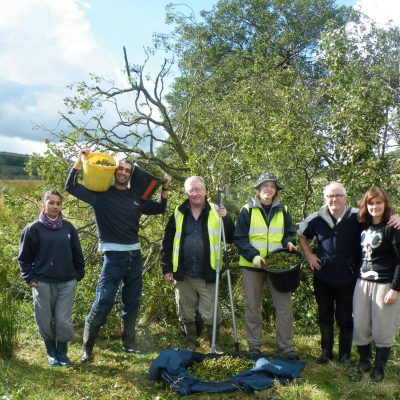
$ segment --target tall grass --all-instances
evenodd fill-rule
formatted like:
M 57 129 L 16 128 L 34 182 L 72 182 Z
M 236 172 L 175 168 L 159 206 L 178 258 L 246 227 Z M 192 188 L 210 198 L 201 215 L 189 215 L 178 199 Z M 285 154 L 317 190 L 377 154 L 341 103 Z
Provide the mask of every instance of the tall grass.
M 19 309 L 18 304 L 13 295 L 7 290 L 2 294 L 0 296 L 0 358 L 5 359 L 9 359 L 13 357 L 16 348 L 19 326 L 19 317 L 18 319 Z

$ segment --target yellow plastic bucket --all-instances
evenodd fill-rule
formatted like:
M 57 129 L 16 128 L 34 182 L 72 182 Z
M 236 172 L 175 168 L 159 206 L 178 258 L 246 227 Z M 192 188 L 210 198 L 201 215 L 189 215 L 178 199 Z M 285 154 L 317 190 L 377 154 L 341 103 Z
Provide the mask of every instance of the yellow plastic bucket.
M 116 161 L 114 157 L 107 154 L 97 153 L 93 152 L 82 156 L 83 168 L 83 178 L 84 186 L 88 189 L 93 191 L 102 192 L 108 190 L 112 183 L 114 175 L 115 169 L 117 168 Z M 94 164 L 100 160 L 105 160 L 113 164 L 113 166 L 100 165 Z

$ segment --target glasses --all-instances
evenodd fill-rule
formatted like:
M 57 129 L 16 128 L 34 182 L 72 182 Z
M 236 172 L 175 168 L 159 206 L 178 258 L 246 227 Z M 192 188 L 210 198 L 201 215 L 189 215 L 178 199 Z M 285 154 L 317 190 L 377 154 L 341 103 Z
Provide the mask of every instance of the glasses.
M 326 195 L 326 198 L 331 199 L 340 199 L 346 195 L 342 194 L 332 194 L 330 195 Z
M 194 194 L 201 193 L 206 189 L 202 188 L 193 188 L 187 191 L 188 194 Z

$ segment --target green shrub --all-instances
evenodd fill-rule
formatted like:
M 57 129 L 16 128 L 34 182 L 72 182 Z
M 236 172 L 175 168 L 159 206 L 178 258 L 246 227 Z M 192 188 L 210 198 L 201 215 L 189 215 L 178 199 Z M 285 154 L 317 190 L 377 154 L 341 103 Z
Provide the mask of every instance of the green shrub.
M 19 308 L 18 303 L 10 291 L 6 291 L 0 295 L 0 358 L 5 359 L 9 359 L 13 357 L 16 346 L 19 327 Z

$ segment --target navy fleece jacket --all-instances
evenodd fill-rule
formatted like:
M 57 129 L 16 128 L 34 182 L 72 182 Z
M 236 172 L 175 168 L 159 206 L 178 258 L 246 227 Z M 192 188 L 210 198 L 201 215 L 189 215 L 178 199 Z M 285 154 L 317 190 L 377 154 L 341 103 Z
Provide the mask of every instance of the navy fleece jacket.
M 47 228 L 36 219 L 24 229 L 21 236 L 20 250 L 18 257 L 22 278 L 29 284 L 40 281 L 52 283 L 57 283 L 66 282 L 73 279 L 81 280 L 84 276 L 84 259 L 77 232 L 73 225 L 69 221 L 63 220 L 61 229 L 55 230 Z

